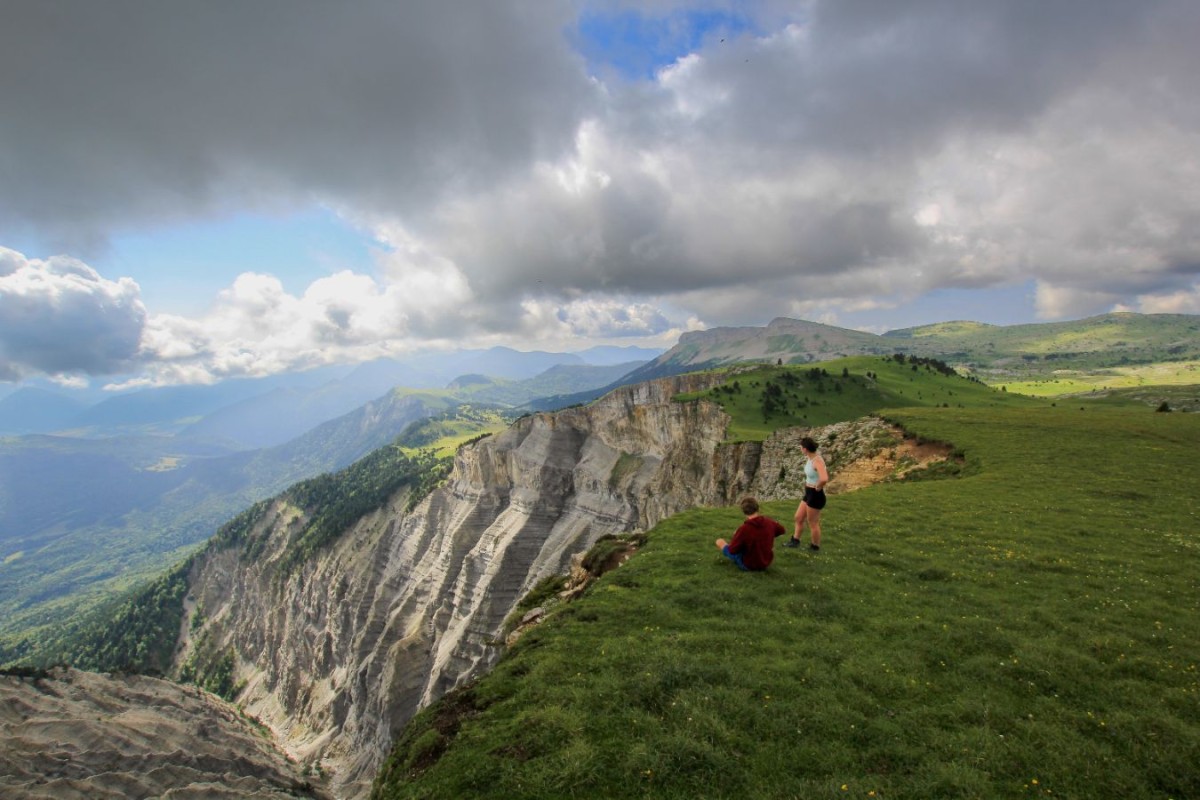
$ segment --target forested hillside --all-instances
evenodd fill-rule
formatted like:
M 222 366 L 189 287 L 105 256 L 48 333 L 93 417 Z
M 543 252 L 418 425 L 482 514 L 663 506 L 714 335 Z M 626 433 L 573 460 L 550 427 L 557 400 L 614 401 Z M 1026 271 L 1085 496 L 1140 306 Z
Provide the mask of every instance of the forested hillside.
M 393 444 L 378 449 L 340 472 L 324 474 L 295 484 L 275 498 L 258 502 L 218 529 L 208 546 L 218 548 L 239 545 L 250 560 L 262 552 L 264 542 L 254 529 L 271 502 L 295 506 L 307 522 L 295 531 L 276 567 L 280 580 L 286 580 L 292 570 L 346 531 L 353 522 L 378 507 L 402 486 L 411 489 L 414 500 L 429 492 L 445 474 L 449 461 L 426 450 L 409 455 L 404 445 L 409 441 L 403 435 Z M 17 660 L 42 667 L 61 664 L 92 671 L 120 671 L 162 676 L 168 672 L 178 639 L 193 558 L 188 558 L 145 587 L 121 598 L 114 598 L 57 630 L 25 638 L 19 648 L 9 648 L 0 662 Z M 188 677 L 219 694 L 227 695 L 232 687 L 217 665 L 207 663 Z M 409 435 L 418 441 L 423 435 L 421 422 L 411 428 Z
M 88 463 L 73 456 L 48 464 L 46 473 L 29 469 L 28 460 L 6 462 L 0 451 L 0 466 L 11 479 L 0 483 L 0 510 L 15 515 L 5 523 L 7 555 L 0 571 L 0 663 L 32 650 L 39 639 L 78 610 L 105 603 L 186 558 L 238 511 L 306 477 L 341 468 L 395 439 L 405 427 L 451 406 L 445 398 L 399 393 L 318 428 L 298 441 L 270 450 L 212 458 L 182 459 L 162 471 L 147 468 L 155 454 L 143 455 L 136 449 L 120 451 L 112 441 L 90 442 L 88 446 L 110 455 L 111 463 L 98 459 Z M 66 463 L 87 471 L 73 479 Z M 36 509 L 44 508 L 45 520 L 29 519 Z M 93 518 L 81 517 L 80 509 L 97 515 Z M 25 485 L 44 477 L 39 487 Z M 77 448 L 79 444 L 67 441 L 62 447 Z M 33 534 L 13 535 L 23 529 Z

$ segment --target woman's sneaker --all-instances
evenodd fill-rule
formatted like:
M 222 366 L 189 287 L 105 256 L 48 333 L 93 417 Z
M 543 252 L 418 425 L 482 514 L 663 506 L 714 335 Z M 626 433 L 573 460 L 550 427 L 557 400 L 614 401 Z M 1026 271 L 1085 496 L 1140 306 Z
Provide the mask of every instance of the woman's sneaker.
M 792 548 L 799 547 L 801 543 L 799 540 L 793 537 L 789 537 L 788 541 L 782 546 Z

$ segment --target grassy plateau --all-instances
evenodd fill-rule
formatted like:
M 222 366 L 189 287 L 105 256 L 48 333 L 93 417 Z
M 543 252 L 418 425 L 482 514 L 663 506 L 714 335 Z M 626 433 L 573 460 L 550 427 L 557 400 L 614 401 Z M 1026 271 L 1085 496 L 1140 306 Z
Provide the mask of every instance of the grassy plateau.
M 888 407 L 925 406 L 972 408 L 1046 407 L 1051 402 L 996 390 L 978 381 L 937 370 L 932 364 L 896 360 L 892 357 L 862 356 L 803 366 L 766 366 L 734 372 L 722 385 L 707 391 L 678 395 L 677 400 L 709 399 L 721 403 L 732 418 L 728 431 L 728 439 L 760 441 L 776 429 L 793 426 L 814 427 L 857 418 Z
M 1088 372 L 1077 370 L 1059 370 L 1040 378 L 999 382 L 1007 391 L 1037 397 L 1058 397 L 1075 396 L 1120 402 L 1134 401 L 1153 406 L 1165 403 L 1172 409 L 1194 411 L 1200 410 L 1200 362 L 1186 361 L 1148 364 L 1099 370 Z
M 648 531 L 646 544 L 622 567 L 606 574 L 580 599 L 557 607 L 508 651 L 492 673 L 422 712 L 404 731 L 376 784 L 374 798 L 1175 798 L 1200 796 L 1200 414 L 1156 413 L 1142 405 L 1056 403 L 991 392 L 987 404 L 960 402 L 974 383 L 872 360 L 887 391 L 926 405 L 879 412 L 918 436 L 953 443 L 966 457 L 960 478 L 887 483 L 830 498 L 821 551 L 779 549 L 766 573 L 740 573 L 713 548 L 713 539 L 731 534 L 742 518 L 736 508 L 699 509 L 678 515 Z M 793 399 L 793 416 L 820 422 L 812 402 L 837 395 L 827 378 L 825 393 L 803 408 Z M 750 405 L 738 415 L 745 436 L 761 421 L 761 408 Z M 777 502 L 763 509 L 789 526 L 795 503 Z M 925 399 L 932 385 L 952 394 Z M 842 361 L 827 369 L 840 378 Z

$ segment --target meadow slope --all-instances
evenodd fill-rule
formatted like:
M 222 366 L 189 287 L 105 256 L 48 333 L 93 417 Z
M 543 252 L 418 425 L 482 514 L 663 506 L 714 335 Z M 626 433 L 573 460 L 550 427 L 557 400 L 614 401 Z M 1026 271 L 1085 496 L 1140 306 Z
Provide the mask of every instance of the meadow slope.
M 711 546 L 741 520 L 736 508 L 702 509 L 675 516 L 651 530 L 640 552 L 522 637 L 490 675 L 421 713 L 405 730 L 375 788 L 375 798 L 997 798 L 1200 798 L 1200 499 L 1200 416 L 1075 404 L 1058 407 L 926 408 L 882 412 L 916 435 L 953 443 L 967 458 L 959 478 L 886 483 L 830 499 L 821 552 L 781 550 L 766 574 L 737 573 Z M 777 502 L 764 510 L 786 522 L 794 505 Z

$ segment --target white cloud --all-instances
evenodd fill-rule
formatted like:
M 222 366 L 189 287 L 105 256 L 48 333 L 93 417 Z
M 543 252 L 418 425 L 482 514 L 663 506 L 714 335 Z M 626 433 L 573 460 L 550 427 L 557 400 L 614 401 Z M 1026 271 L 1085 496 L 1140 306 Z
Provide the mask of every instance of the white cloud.
M 1191 286 L 1174 292 L 1162 294 L 1148 294 L 1139 296 L 1134 303 L 1129 305 L 1121 304 L 1117 310 L 1134 311 L 1142 313 L 1187 314 L 1200 314 L 1200 280 Z
M 1035 305 L 1039 318 L 1047 320 L 1058 320 L 1082 317 L 1102 310 L 1106 311 L 1114 307 L 1120 299 L 1119 295 L 1108 292 L 1092 290 L 1068 286 L 1059 286 L 1042 281 L 1037 281 L 1035 293 Z
M 84 375 L 125 375 L 108 386 L 117 389 L 186 383 L 210 383 L 228 378 L 260 376 L 334 363 L 355 362 L 420 350 L 439 340 L 460 346 L 497 344 L 492 310 L 479 305 L 465 276 L 448 260 L 431 257 L 414 239 L 394 233 L 393 241 L 406 243 L 378 256 L 379 278 L 345 270 L 316 280 L 300 295 L 289 293 L 277 276 L 245 272 L 218 294 L 207 313 L 193 318 L 169 314 L 147 314 L 132 279 L 107 280 L 86 264 L 73 258 L 33 259 L 0 247 L 0 375 L 12 380 L 39 373 L 49 374 L 65 386 L 81 384 Z M 669 346 L 682 330 L 700 327 L 696 319 L 671 320 L 653 303 L 616 297 L 580 296 L 573 299 L 528 299 L 516 306 L 504 329 L 529 348 L 566 349 L 573 340 L 635 341 L 645 345 Z
M 524 314 L 522 326 L 528 333 L 546 341 L 551 341 L 556 333 L 570 338 L 604 340 L 632 337 L 656 337 L 673 328 L 672 324 L 658 307 L 650 303 L 623 301 L 618 298 L 586 297 L 563 303 L 557 301 L 528 299 L 521 303 Z
M 236 376 L 256 376 L 332 363 L 353 362 L 391 355 L 420 347 L 430 328 L 438 328 L 455 315 L 470 297 L 465 282 L 450 275 L 409 268 L 384 284 L 367 275 L 345 271 L 314 281 L 301 296 L 289 294 L 277 277 L 246 272 L 218 296 L 211 310 L 201 318 L 189 319 L 171 315 L 155 315 L 149 321 L 142 354 L 153 383 L 204 382 Z
M 608 113 L 581 122 L 574 149 L 491 188 L 441 206 L 417 223 L 429 248 L 445 253 L 479 287 L 497 299 L 546 292 L 658 297 L 723 325 L 762 319 L 785 308 L 894 307 L 935 289 L 1002 287 L 1033 279 L 1073 292 L 1071 304 L 1044 299 L 1040 307 L 1094 311 L 1111 296 L 1168 288 L 1197 261 L 1192 220 L 1200 220 L 1199 131 L 1171 114 L 1192 86 L 1179 74 L 1157 95 L 1147 95 L 1108 68 L 1170 32 L 1158 26 L 1139 43 L 1118 31 L 1127 8 L 1080 31 L 1061 13 L 1046 16 L 1065 38 L 1025 30 L 1023 12 L 1005 5 L 994 11 L 955 9 L 941 32 L 990 29 L 998 37 L 972 62 L 948 39 L 934 39 L 918 23 L 929 8 L 906 14 L 890 7 L 877 20 L 818 3 L 813 24 L 687 56 L 659 72 L 657 81 L 632 92 L 610 91 Z M 908 106 L 891 99 L 869 107 L 879 87 L 858 98 L 846 90 L 871 78 L 895 88 Z M 838 36 L 846 38 L 846 52 L 834 52 Z M 1071 57 L 1098 67 L 1084 71 Z
M 116 281 L 106 280 L 84 263 L 72 258 L 28 259 L 16 251 L 0 247 L 0 377 L 12 379 L 43 372 L 69 382 L 84 374 L 109 374 L 130 366 L 137 352 L 146 315 L 137 284 L 127 277 Z

